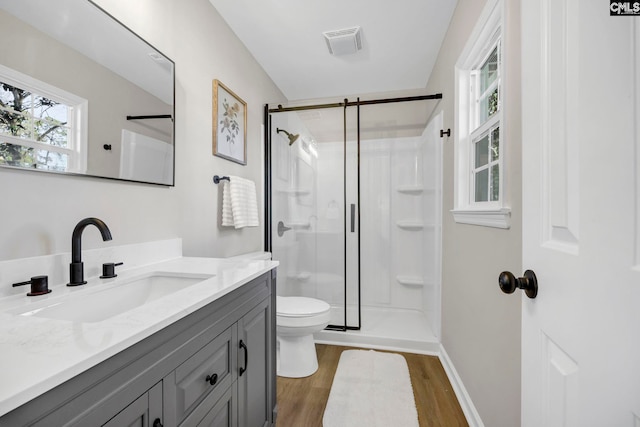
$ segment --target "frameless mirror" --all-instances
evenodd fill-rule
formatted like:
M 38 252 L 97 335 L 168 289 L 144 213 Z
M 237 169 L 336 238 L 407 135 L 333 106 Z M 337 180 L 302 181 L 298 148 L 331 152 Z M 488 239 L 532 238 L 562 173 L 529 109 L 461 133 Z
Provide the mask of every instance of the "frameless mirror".
M 174 186 L 174 63 L 168 58 L 89 0 L 0 0 L 0 166 L 58 173 L 76 174 Z

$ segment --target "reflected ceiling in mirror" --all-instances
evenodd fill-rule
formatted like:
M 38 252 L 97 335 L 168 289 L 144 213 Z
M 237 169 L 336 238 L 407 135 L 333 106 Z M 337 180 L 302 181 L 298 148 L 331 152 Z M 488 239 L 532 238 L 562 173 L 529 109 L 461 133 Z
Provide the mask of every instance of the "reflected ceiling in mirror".
M 76 174 L 174 186 L 174 63 L 164 55 L 94 4 L 88 0 L 0 0 L 0 166 L 58 173 Z

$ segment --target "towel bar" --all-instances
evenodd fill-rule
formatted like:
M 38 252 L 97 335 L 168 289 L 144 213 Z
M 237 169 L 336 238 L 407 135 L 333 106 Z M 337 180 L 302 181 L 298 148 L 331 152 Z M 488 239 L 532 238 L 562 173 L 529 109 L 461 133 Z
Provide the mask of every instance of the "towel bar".
M 227 176 L 223 176 L 221 177 L 217 175 L 214 175 L 213 180 L 213 181 L 215 184 L 219 184 L 219 182 L 225 180 L 230 181 L 230 178 Z

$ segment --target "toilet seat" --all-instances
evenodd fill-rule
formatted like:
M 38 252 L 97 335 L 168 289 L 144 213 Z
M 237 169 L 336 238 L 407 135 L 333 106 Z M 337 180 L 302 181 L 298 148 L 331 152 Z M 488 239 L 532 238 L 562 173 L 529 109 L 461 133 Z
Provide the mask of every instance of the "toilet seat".
M 302 333 L 304 328 L 313 328 L 317 331 L 321 330 L 329 324 L 331 317 L 331 307 L 327 302 L 313 298 L 301 297 L 288 297 L 276 296 L 276 302 L 277 328 L 283 334 L 285 328 L 299 329 L 299 332 L 289 331 L 287 332 Z
M 327 302 L 312 298 L 302 297 L 288 297 L 276 296 L 276 306 L 277 316 L 292 318 L 301 318 L 321 315 L 330 311 L 330 306 Z

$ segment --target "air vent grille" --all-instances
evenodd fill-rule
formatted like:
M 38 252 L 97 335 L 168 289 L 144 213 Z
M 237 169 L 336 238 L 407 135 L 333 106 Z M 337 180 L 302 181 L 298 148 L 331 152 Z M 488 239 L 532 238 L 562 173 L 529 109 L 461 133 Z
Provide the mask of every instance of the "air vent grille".
M 332 55 L 339 55 L 352 54 L 362 49 L 361 29 L 358 25 L 357 27 L 323 32 L 329 51 Z

